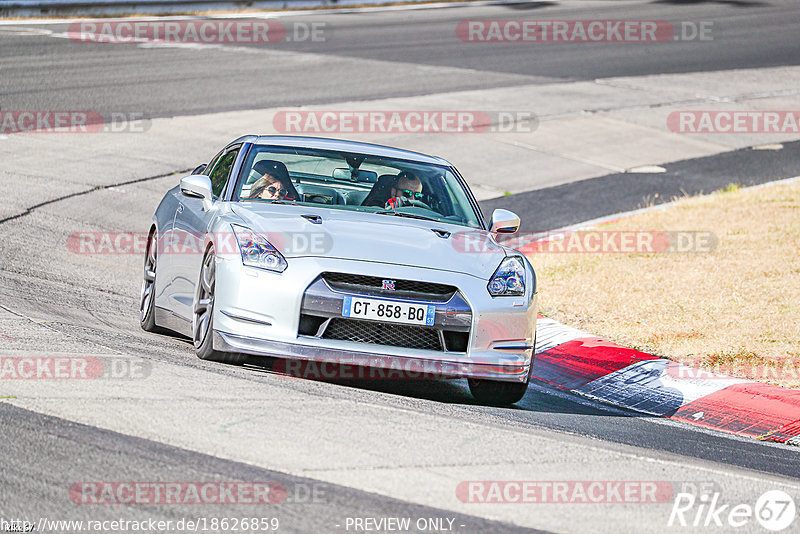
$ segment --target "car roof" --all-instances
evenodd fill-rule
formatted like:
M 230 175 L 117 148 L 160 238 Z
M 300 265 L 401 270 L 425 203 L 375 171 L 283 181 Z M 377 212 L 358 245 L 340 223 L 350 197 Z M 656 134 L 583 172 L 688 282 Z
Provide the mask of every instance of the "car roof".
M 296 147 L 351 152 L 383 157 L 387 157 L 414 161 L 424 163 L 452 166 L 448 161 L 442 158 L 411 151 L 376 144 L 354 141 L 329 138 L 298 136 L 264 135 L 248 135 L 240 138 L 233 142 L 248 142 L 261 145 L 266 145 Z

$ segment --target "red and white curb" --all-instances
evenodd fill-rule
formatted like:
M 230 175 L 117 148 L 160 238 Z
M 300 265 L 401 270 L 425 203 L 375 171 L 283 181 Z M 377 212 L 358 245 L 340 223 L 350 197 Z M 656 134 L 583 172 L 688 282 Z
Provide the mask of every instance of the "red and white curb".
M 800 446 L 800 391 L 765 384 L 749 380 L 715 375 L 611 342 L 540 316 L 537 322 L 536 356 L 532 373 L 533 378 L 598 401 L 650 415 L 667 418 L 743 436 Z

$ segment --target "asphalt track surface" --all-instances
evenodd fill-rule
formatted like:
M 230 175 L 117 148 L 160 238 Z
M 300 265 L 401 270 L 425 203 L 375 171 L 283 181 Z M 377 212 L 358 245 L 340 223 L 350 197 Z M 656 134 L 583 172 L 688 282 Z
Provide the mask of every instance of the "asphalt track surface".
M 798 64 L 800 45 L 785 26 L 800 10 L 792 2 L 716 1 L 580 2 L 565 6 L 548 3 L 438 10 L 327 16 L 338 43 L 312 52 L 331 58 L 316 65 L 312 81 L 276 57 L 253 56 L 254 64 L 228 61 L 224 50 L 201 55 L 178 49 L 147 50 L 130 47 L 95 47 L 0 30 L 0 105 L 7 109 L 85 109 L 142 111 L 152 117 L 427 93 L 457 89 L 498 87 L 541 81 Z M 60 242 L 65 232 L 82 227 L 129 227 L 150 214 L 167 181 L 158 177 L 134 186 L 126 207 L 97 191 L 56 201 L 0 223 L 2 319 L 42 318 L 32 323 L 49 334 L 30 342 L 33 349 L 71 350 L 113 346 L 119 351 L 200 370 L 232 382 L 245 381 L 310 394 L 321 399 L 340 398 L 423 414 L 435 414 L 491 429 L 510 427 L 531 434 L 553 436 L 567 443 L 589 443 L 601 448 L 632 447 L 649 457 L 706 465 L 725 472 L 745 472 L 759 478 L 800 478 L 800 454 L 793 448 L 756 442 L 617 410 L 535 384 L 515 408 L 488 408 L 475 404 L 462 381 L 339 383 L 306 380 L 278 381 L 264 371 L 269 362 L 254 359 L 243 369 L 197 361 L 185 340 L 143 334 L 135 325 L 138 280 L 114 281 L 113 274 L 78 270 L 37 253 L 28 258 L 24 251 Z M 141 515 L 142 510 L 96 507 L 76 510 L 63 490 L 76 480 L 163 479 L 165 472 L 174 480 L 270 478 L 291 487 L 316 482 L 123 434 L 83 425 L 0 403 L 2 515 L 114 518 Z M 797 175 L 798 144 L 791 143 L 781 152 L 737 152 L 666 165 L 665 175 L 614 175 L 508 197 L 503 204 L 518 210 L 543 205 L 529 229 L 546 230 L 638 207 L 656 195 L 663 199 L 686 192 L 707 192 L 732 183 L 758 183 Z M 442 27 L 452 28 L 453 20 L 534 16 L 539 18 L 616 18 L 716 20 L 732 39 L 699 53 L 678 42 L 659 52 L 658 62 L 646 46 L 554 47 L 535 57 L 523 48 L 474 45 L 468 53 Z M 335 530 L 330 526 L 346 516 L 413 515 L 431 517 L 446 512 L 343 486 L 328 485 L 330 499 L 322 507 L 302 502 L 279 510 L 290 531 L 311 532 Z M 514 526 L 447 511 L 468 532 L 514 531 Z M 369 83 L 353 83 L 360 72 L 341 69 L 339 58 L 363 58 Z M 180 509 L 147 509 L 148 517 L 177 518 Z M 4 338 L 25 337 L 27 332 L 5 331 Z M 300 52 L 309 52 L 301 45 L 287 45 Z M 273 61 L 267 70 L 257 62 Z
M 231 61 L 231 51 L 223 47 L 198 54 L 192 49 L 75 43 L 65 38 L 44 39 L 16 26 L 0 28 L 0 106 L 4 109 L 91 109 L 102 113 L 129 112 L 155 117 L 372 99 L 561 81 L 667 73 L 697 72 L 800 64 L 800 42 L 796 37 L 797 3 L 790 0 L 646 0 L 591 0 L 562 3 L 540 2 L 495 6 L 390 12 L 311 15 L 281 18 L 281 23 L 325 23 L 325 42 L 286 42 L 262 45 L 236 45 L 253 48 L 245 60 Z M 674 23 L 712 21 L 713 41 L 675 41 L 664 43 L 555 43 L 533 49 L 529 43 L 463 43 L 453 31 L 459 21 L 515 18 L 664 20 Z M 63 33 L 69 25 L 27 25 L 23 27 Z M 293 52 L 304 56 L 285 56 L 278 52 Z M 305 67 L 298 70 L 298 58 Z
M 416 517 L 446 517 L 454 519 L 454 525 L 462 532 L 485 532 L 489 531 L 526 532 L 530 530 L 510 525 L 389 499 L 349 488 L 292 476 L 210 456 L 190 452 L 154 442 L 69 422 L 4 405 L 0 409 L 0 424 L 6 433 L 0 447 L 2 458 L 17 458 L 24 456 L 31 436 L 43 436 L 35 442 L 40 450 L 37 462 L 6 464 L 4 479 L 4 517 L 69 517 L 75 520 L 86 519 L 99 520 L 97 510 L 86 507 L 85 516 L 51 506 L 63 499 L 63 488 L 71 486 L 76 480 L 104 480 L 112 474 L 123 479 L 155 481 L 163 479 L 165 466 L 180 465 L 180 470 L 171 474 L 175 480 L 266 481 L 280 483 L 286 490 L 286 499 L 274 515 L 283 525 L 302 525 L 302 531 L 321 532 L 335 530 L 344 517 L 377 517 L 388 513 Z M 147 518 L 175 522 L 187 516 L 186 511 L 167 505 L 152 505 L 147 512 Z M 112 504 L 106 514 L 99 515 L 111 519 L 126 517 L 132 520 L 142 512 L 134 507 Z M 228 517 L 251 517 L 252 505 L 240 504 L 235 506 L 218 506 Z M 114 456 L 114 451 L 125 451 L 126 462 L 123 466 Z M 63 462 L 64 457 L 75 458 L 74 462 Z M 15 497 L 11 501 L 7 496 L 12 493 Z
M 480 202 L 484 215 L 497 208 L 509 209 L 518 213 L 532 213 L 522 221 L 521 231 L 535 232 L 553 230 L 584 222 L 667 202 L 689 196 L 707 194 L 733 184 L 745 187 L 753 186 L 800 175 L 800 141 L 783 144 L 783 149 L 778 151 L 742 149 L 706 157 L 664 164 L 665 173 L 620 173 L 517 194 Z

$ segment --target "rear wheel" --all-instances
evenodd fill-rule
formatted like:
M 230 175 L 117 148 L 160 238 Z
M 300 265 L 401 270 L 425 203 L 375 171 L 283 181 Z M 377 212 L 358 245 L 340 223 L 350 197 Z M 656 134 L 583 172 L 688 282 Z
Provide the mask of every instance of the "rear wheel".
M 196 354 L 200 359 L 237 365 L 243 363 L 246 358 L 244 354 L 217 351 L 213 349 L 213 315 L 216 284 L 216 263 L 214 251 L 212 246 L 207 252 L 202 264 L 200 277 L 193 306 L 193 319 L 192 323 L 193 341 Z

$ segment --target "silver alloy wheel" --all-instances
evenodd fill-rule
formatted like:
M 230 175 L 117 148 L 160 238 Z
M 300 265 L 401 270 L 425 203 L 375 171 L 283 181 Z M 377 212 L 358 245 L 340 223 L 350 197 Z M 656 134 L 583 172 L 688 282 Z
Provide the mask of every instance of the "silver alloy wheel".
M 148 240 L 146 257 L 145 257 L 143 281 L 140 300 L 140 320 L 143 324 L 151 308 L 151 302 L 154 297 L 155 289 L 156 266 L 157 258 L 157 242 L 155 234 L 152 234 Z
M 193 339 L 195 348 L 199 348 L 203 343 L 209 333 L 211 325 L 211 318 L 213 311 L 215 280 L 215 258 L 213 251 L 209 251 L 204 261 L 202 266 L 197 298 L 195 300 L 193 318 Z

